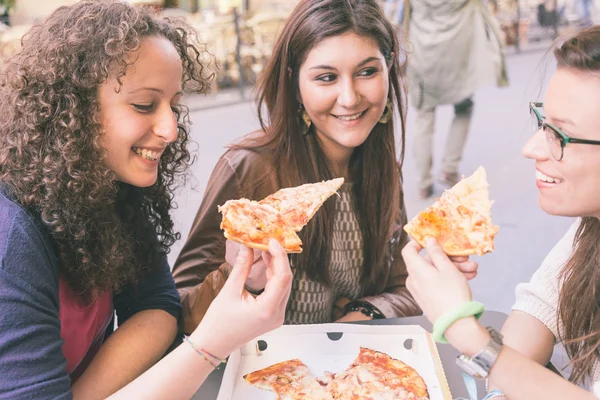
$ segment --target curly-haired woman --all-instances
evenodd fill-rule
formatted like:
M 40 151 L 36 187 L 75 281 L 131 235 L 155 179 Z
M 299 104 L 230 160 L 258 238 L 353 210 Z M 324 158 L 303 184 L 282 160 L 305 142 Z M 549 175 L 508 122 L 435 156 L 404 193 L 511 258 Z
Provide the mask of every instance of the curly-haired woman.
M 256 299 L 242 290 L 254 257 L 245 247 L 233 271 L 234 277 L 210 311 L 207 320 L 181 345 L 150 370 L 174 340 L 181 306 L 165 256 L 177 236 L 169 214 L 177 177 L 190 161 L 185 110 L 178 104 L 184 89 L 191 85 L 202 92 L 207 86 L 205 67 L 198 61 L 203 51 L 186 25 L 158 19 L 147 12 L 118 1 L 86 1 L 60 8 L 24 36 L 22 50 L 9 61 L 0 77 L 0 316 L 0 398 L 104 398 L 116 392 L 123 398 L 189 398 L 218 361 L 252 337 L 281 324 L 292 277 L 285 253 L 274 242 L 267 260 L 273 272 L 268 290 Z M 112 332 L 115 311 L 119 328 Z

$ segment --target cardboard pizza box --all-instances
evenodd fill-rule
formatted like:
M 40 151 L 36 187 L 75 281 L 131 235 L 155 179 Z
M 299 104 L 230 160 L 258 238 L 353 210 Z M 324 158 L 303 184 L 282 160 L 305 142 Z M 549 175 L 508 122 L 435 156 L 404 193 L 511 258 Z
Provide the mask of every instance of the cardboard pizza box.
M 283 361 L 297 358 L 304 362 L 315 376 L 320 377 L 325 375 L 325 371 L 336 373 L 342 371 L 352 363 L 359 353 L 360 347 L 365 347 L 385 353 L 404 362 L 414 368 L 424 378 L 431 400 L 448 400 L 452 399 L 436 346 L 429 333 L 419 326 L 413 325 L 388 325 L 382 326 L 343 324 L 324 324 L 320 325 L 290 325 L 279 328 L 248 343 L 231 355 L 227 364 L 217 400 L 276 400 L 276 394 L 255 388 L 244 381 L 243 375 Z

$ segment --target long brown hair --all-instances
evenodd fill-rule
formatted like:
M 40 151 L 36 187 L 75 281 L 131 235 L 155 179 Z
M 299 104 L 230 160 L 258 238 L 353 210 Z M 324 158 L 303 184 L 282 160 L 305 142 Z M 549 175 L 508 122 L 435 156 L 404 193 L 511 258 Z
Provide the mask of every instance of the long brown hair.
M 354 207 L 362 234 L 364 260 L 361 280 L 364 288 L 375 283 L 388 257 L 388 242 L 399 221 L 400 211 L 403 207 L 400 167 L 404 154 L 405 99 L 398 60 L 400 49 L 396 34 L 375 0 L 303 0 L 294 8 L 274 47 L 273 54 L 263 74 L 257 93 L 259 119 L 265 135 L 242 143 L 240 147 L 257 149 L 272 154 L 283 186 L 292 186 L 334 178 L 314 132 L 303 136 L 303 123 L 299 114 L 298 89 L 299 69 L 310 51 L 324 39 L 350 32 L 373 39 L 378 45 L 390 68 L 389 98 L 393 100 L 393 111 L 399 115 L 401 139 L 400 162 L 396 151 L 394 120 L 375 126 L 366 141 L 354 151 L 350 161 L 350 169 L 355 201 Z M 309 277 L 324 284 L 330 284 L 328 265 L 330 254 L 335 203 L 327 202 L 324 209 L 316 215 L 300 234 L 306 250 L 292 259 L 293 265 L 305 269 Z
M 195 41 L 193 30 L 179 22 L 170 23 L 151 14 L 149 10 L 139 9 L 120 1 L 83 1 L 74 5 L 57 9 L 48 19 L 34 26 L 23 38 L 21 51 L 10 59 L 0 77 L 0 183 L 15 200 L 39 216 L 54 240 L 61 263 L 61 272 L 75 291 L 89 300 L 103 290 L 117 291 L 137 279 L 145 268 L 157 266 L 178 237 L 169 214 L 178 177 L 189 165 L 187 114 L 185 106 L 175 109 L 178 119 L 178 140 L 167 147 L 161 158 L 157 182 L 149 188 L 139 188 L 119 182 L 104 162 L 105 152 L 99 144 L 103 129 L 99 120 L 98 86 L 113 76 L 123 77 L 130 62 L 128 54 L 137 48 L 145 37 L 161 35 L 171 42 L 181 57 L 184 87 L 202 91 L 208 87 L 206 70 L 200 60 L 205 50 Z
M 571 360 L 572 370 L 569 380 L 579 384 L 592 374 L 594 364 L 600 361 L 600 220 L 594 217 L 583 217 L 576 233 L 573 246 L 574 252 L 562 270 L 561 277 L 562 284 L 559 295 L 558 316 L 559 335 Z M 554 50 L 558 68 L 571 68 L 590 73 L 600 73 L 600 27 L 596 26 L 580 32 Z

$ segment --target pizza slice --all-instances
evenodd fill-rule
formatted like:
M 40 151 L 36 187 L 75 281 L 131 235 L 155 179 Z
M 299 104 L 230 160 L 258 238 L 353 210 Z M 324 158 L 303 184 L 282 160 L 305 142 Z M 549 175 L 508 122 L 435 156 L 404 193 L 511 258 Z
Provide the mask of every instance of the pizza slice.
M 263 369 L 252 372 L 243 376 L 244 380 L 253 386 L 263 390 L 267 390 L 275 392 L 280 400 L 334 400 L 312 374 L 309 369 L 303 362 L 298 359 L 294 359 L 275 364 Z
M 229 200 L 224 205 L 219 206 L 219 210 L 222 214 L 222 221 L 220 226 L 224 231 L 224 235 L 226 238 L 263 251 L 268 251 L 268 244 L 270 239 L 276 239 L 288 253 L 298 253 L 302 251 L 301 246 L 302 242 L 293 229 L 286 225 L 283 219 L 276 209 L 247 199 L 240 199 L 236 200 Z
M 278 210 L 288 225 L 298 233 L 310 220 L 328 198 L 337 192 L 344 182 L 344 178 L 337 178 L 331 180 L 310 184 L 305 184 L 300 186 L 282 189 L 260 201 L 260 203 L 272 206 Z
M 359 355 L 347 369 L 330 377 L 327 388 L 333 399 L 340 400 L 369 399 L 392 400 L 429 400 L 429 394 L 424 380 L 416 370 L 403 362 L 384 353 L 361 347 Z
M 344 183 L 344 178 L 338 178 L 328 181 L 282 189 L 259 202 L 244 199 L 230 200 L 219 206 L 219 210 L 222 214 L 222 221 L 220 226 L 224 231 L 225 237 L 253 248 L 265 251 L 268 250 L 268 243 L 271 238 L 277 240 L 288 253 L 302 253 L 302 243 L 297 234 L 310 220 L 322 205 Z
M 500 228 L 492 224 L 491 213 L 491 207 L 492 203 L 489 198 L 488 185 L 484 167 L 479 167 L 471 177 L 464 178 L 453 187 L 442 194 L 438 201 L 413 218 L 403 229 L 422 246 L 425 247 L 426 239 L 433 236 L 449 256 L 481 255 L 493 251 L 494 247 L 494 238 Z

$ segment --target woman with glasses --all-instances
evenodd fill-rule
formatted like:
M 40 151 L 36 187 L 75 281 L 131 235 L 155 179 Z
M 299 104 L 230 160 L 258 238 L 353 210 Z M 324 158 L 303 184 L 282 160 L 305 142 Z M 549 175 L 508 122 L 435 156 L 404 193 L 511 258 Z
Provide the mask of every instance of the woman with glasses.
M 591 389 L 598 396 L 600 391 L 600 206 L 600 29 L 599 25 L 580 32 L 554 50 L 558 68 L 551 80 L 543 103 L 530 103 L 530 109 L 536 132 L 523 149 L 523 155 L 535 162 L 535 176 L 539 194 L 539 205 L 547 214 L 580 218 L 552 250 L 528 283 L 520 284 L 516 290 L 516 303 L 500 334 L 479 324 L 475 317 L 481 310 L 480 305 L 471 301 L 471 292 L 466 280 L 434 241 L 427 246 L 428 259 L 419 255 L 420 247 L 412 241 L 404 248 L 403 255 L 409 274 L 406 285 L 434 326 L 434 336 L 445 339 L 464 355 L 457 361 L 474 377 L 489 377 L 489 392 L 486 398 L 534 399 L 591 399 L 596 397 L 584 389 Z M 572 369 L 568 382 L 542 366 L 549 361 L 557 341 L 565 346 Z

